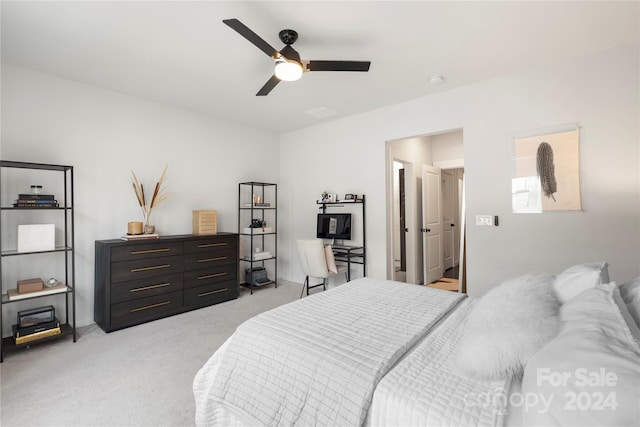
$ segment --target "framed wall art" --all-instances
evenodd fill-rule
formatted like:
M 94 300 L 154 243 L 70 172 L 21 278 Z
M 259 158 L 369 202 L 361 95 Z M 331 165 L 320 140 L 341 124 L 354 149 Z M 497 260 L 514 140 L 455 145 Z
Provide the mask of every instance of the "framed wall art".
M 514 213 L 538 213 L 552 211 L 572 211 L 581 210 L 580 185 L 579 150 L 580 128 L 576 123 L 549 131 L 545 131 L 513 138 L 512 208 Z

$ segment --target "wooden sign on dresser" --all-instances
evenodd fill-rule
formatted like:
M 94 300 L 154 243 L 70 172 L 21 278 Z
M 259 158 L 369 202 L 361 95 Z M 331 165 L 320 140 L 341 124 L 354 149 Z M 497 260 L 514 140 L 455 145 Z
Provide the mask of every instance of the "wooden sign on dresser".
M 153 240 L 125 241 L 119 239 L 95 241 L 95 287 L 94 320 L 103 329 L 108 332 L 238 298 L 238 235 L 231 233 L 219 233 L 215 235 L 200 236 L 190 235 L 164 236 Z

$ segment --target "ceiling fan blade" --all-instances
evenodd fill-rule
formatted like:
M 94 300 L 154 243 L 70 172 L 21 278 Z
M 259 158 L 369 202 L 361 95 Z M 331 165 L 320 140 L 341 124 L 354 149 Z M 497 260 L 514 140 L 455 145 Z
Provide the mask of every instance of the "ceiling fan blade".
M 264 96 L 268 95 L 273 88 L 280 82 L 280 79 L 274 75 L 273 75 L 258 92 L 255 96 Z
M 264 40 L 241 22 L 237 19 L 233 19 L 227 19 L 223 20 L 223 24 L 224 23 L 233 29 L 269 56 L 274 58 L 278 55 L 278 51 L 270 45 Z
M 309 71 L 350 71 L 365 72 L 369 71 L 370 65 L 370 61 L 333 61 L 317 60 L 313 60 L 308 62 L 308 66 L 307 67 Z

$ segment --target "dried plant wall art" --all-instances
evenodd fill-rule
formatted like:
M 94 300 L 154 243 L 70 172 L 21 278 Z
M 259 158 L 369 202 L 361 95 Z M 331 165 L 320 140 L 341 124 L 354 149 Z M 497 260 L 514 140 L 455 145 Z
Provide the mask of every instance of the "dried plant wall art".
M 514 138 L 513 150 L 514 156 L 514 172 L 512 180 L 512 204 L 513 212 L 520 213 L 537 213 L 551 211 L 581 210 L 579 172 L 579 126 L 570 124 L 569 129 L 550 132 L 542 132 L 538 134 Z

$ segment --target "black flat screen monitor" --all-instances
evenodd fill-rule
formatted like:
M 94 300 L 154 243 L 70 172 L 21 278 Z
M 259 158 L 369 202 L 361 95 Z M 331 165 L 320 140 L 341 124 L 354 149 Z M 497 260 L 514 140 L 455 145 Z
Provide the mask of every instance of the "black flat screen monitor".
M 351 240 L 351 214 L 339 213 L 335 214 L 323 213 L 325 214 L 319 213 L 317 219 L 317 238 Z

